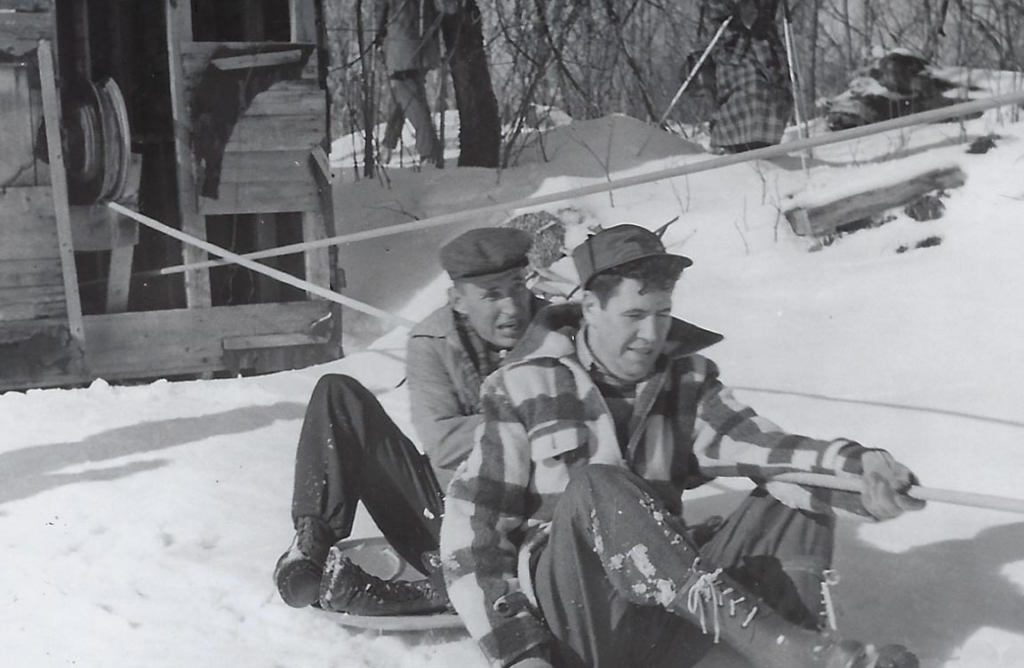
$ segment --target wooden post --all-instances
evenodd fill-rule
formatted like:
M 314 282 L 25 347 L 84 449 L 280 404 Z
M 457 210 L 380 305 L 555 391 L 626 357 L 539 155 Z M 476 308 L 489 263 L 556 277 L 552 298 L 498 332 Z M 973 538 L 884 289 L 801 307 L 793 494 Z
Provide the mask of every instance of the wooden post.
M 255 233 L 257 249 L 273 248 L 277 245 L 278 213 L 260 213 L 253 215 L 255 226 Z M 281 296 L 280 283 L 264 275 L 256 275 L 259 294 L 259 301 L 264 303 L 279 302 Z M 277 262 L 273 259 L 268 265 L 277 268 Z
M 124 313 L 127 309 L 130 285 L 132 264 L 135 250 L 134 245 L 116 246 L 111 249 L 107 288 L 105 313 Z
M 317 43 L 316 9 L 315 3 L 308 0 L 290 0 L 291 41 L 298 43 Z
M 174 133 L 178 188 L 178 202 L 182 230 L 197 238 L 206 239 L 205 217 L 199 213 L 194 158 L 190 145 L 191 120 L 188 102 L 185 98 L 185 91 L 182 64 L 181 41 L 192 41 L 191 0 L 165 0 L 171 100 Z M 204 268 L 187 271 L 185 275 L 186 298 L 189 308 L 203 308 L 212 305 L 209 272 Z M 198 247 L 183 243 L 182 254 L 184 264 L 193 264 L 205 262 L 207 256 Z
M 53 204 L 55 214 L 70 337 L 85 351 L 85 337 L 81 303 L 74 256 L 69 199 L 60 128 L 61 111 L 52 50 L 48 40 L 39 40 L 38 52 L 45 130 L 47 141 Z
M 303 236 L 304 241 L 309 242 L 320 241 L 328 237 L 328 221 L 333 220 L 333 198 L 332 181 L 328 156 L 321 146 L 312 148 L 308 163 L 320 194 L 320 210 L 303 212 L 302 216 Z M 305 249 L 304 258 L 306 280 L 314 284 L 329 288 L 332 284 L 331 255 L 330 249 L 326 247 Z M 311 293 L 306 292 L 308 296 L 313 297 Z

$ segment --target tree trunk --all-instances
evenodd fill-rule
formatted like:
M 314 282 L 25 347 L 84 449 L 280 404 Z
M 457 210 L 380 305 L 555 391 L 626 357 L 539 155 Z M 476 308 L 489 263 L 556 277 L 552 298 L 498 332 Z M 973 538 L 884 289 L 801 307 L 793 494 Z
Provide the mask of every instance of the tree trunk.
M 460 121 L 460 145 L 459 166 L 497 167 L 499 162 L 501 130 L 497 99 L 494 92 L 484 48 L 481 14 L 475 0 L 465 0 L 455 14 L 444 14 L 441 25 Z
M 813 0 L 811 8 L 810 64 L 808 76 L 809 80 L 808 84 L 808 102 L 814 111 L 817 98 L 817 71 L 818 63 L 817 59 L 819 48 L 818 49 L 819 26 L 820 0 Z

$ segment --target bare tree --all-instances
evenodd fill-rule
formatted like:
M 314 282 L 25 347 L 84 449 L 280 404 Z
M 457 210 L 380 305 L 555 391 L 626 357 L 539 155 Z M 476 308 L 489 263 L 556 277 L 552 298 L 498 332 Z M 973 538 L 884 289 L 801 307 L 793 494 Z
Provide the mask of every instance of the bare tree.
M 441 25 L 460 121 L 460 150 L 458 166 L 498 167 L 501 141 L 501 123 L 485 50 L 481 14 L 475 0 L 463 0 L 455 13 L 444 15 Z

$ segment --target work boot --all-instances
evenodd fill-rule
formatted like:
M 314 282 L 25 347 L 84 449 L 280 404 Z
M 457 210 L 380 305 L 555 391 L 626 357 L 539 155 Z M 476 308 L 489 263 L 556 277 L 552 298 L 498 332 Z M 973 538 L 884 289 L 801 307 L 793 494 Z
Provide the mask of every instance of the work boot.
M 710 571 L 701 567 L 698 559 L 691 568 L 690 575 L 679 591 L 683 591 L 669 607 L 673 612 L 694 623 L 706 633 L 714 635 L 715 642 L 722 640 L 759 668 L 917 668 L 917 657 L 903 646 L 891 645 L 879 649 L 854 640 L 841 640 L 831 634 L 805 628 L 787 620 L 746 588 L 718 569 Z
M 320 606 L 326 610 L 366 616 L 417 615 L 444 611 L 447 607 L 447 596 L 438 593 L 429 580 L 410 581 L 402 580 L 385 581 L 366 572 L 336 548 L 331 548 L 320 586 L 319 595 Z
M 296 533 L 290 548 L 278 559 L 274 572 L 274 580 L 281 597 L 288 606 L 299 608 L 311 605 L 317 601 L 322 576 L 329 548 L 336 542 L 336 535 L 323 520 L 314 516 L 304 516 L 296 519 Z

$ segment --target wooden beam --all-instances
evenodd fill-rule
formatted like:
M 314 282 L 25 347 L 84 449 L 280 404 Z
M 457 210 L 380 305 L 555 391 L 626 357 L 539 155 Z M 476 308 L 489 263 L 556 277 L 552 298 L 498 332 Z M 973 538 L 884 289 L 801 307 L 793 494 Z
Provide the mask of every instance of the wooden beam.
M 863 191 L 845 195 L 826 202 L 785 207 L 783 212 L 797 236 L 820 236 L 834 232 L 840 226 L 875 215 L 907 203 L 927 193 L 962 186 L 967 178 L 958 166 L 948 166 L 919 173 L 897 182 Z
M 242 56 L 248 53 L 274 53 L 280 51 L 294 51 L 296 45 L 279 42 L 194 42 L 186 40 L 180 45 L 181 55 L 181 73 L 182 88 L 186 98 L 202 78 L 215 53 L 219 53 L 220 58 L 232 57 L 232 54 Z M 315 50 L 309 57 L 308 69 L 311 64 L 315 71 L 317 56 Z M 304 70 L 302 78 L 315 81 L 315 77 L 307 77 Z
M 309 150 L 323 141 L 326 135 L 326 116 L 322 113 L 309 115 L 242 116 L 238 121 L 224 150 L 225 154 L 239 152 L 262 152 L 292 150 Z
M 412 327 L 415 322 L 353 299 L 290 275 L 286 273 L 247 259 L 239 255 L 165 225 L 156 220 L 142 214 L 130 210 L 112 201 L 108 205 L 117 212 L 130 217 L 149 227 L 181 241 L 198 247 L 212 254 L 229 260 L 252 271 L 269 276 L 287 284 L 328 300 L 354 309 L 386 321 L 393 325 Z
M 227 337 L 222 340 L 223 350 L 249 350 L 263 348 L 287 347 L 301 345 L 317 345 L 329 343 L 327 339 L 304 333 L 283 333 L 279 334 L 270 334 Z
M 304 252 L 305 277 L 308 282 L 327 288 L 331 285 L 330 281 L 331 275 L 328 248 L 314 248 Z M 303 239 L 311 241 L 326 238 L 326 231 L 324 217 L 319 211 L 307 211 L 302 214 Z
M 132 264 L 135 250 L 133 245 L 112 248 L 109 264 L 105 309 L 107 313 L 121 313 L 127 310 L 130 288 Z
M 271 344 L 276 336 L 308 335 L 316 323 L 330 313 L 328 303 L 318 301 L 280 304 L 262 304 L 196 309 L 182 309 L 85 316 L 86 330 L 92 344 L 89 351 L 90 368 L 100 377 L 112 379 L 200 373 L 228 369 L 230 365 L 225 357 L 225 341 L 237 343 L 239 337 L 267 337 Z
M 615 180 L 549 194 L 524 198 L 509 202 L 499 202 L 474 208 L 439 215 L 424 219 L 361 232 L 340 235 L 317 241 L 292 244 L 268 251 L 245 254 L 246 259 L 255 259 L 285 255 L 318 247 L 333 246 L 441 226 L 522 208 L 534 207 L 622 189 L 657 181 L 713 170 L 761 159 L 772 159 L 809 148 L 847 141 L 891 130 L 975 113 L 997 107 L 1024 103 L 1024 92 L 1015 92 L 910 115 L 871 125 L 863 126 L 740 153 L 716 157 Z M 209 267 L 223 265 L 225 261 L 211 260 L 194 266 Z M 191 267 L 168 267 L 161 271 L 168 273 L 195 268 Z
M 263 213 L 255 215 L 255 227 L 256 247 L 260 249 L 277 247 L 278 225 L 278 218 L 276 213 Z M 259 302 L 279 302 L 281 294 L 281 284 L 268 276 L 260 274 L 257 278 Z M 280 268 L 276 260 L 270 262 L 269 266 Z
M 303 43 L 318 43 L 316 19 L 316 4 L 321 0 L 290 0 L 290 5 L 291 41 Z
M 213 215 L 237 213 L 261 213 L 316 210 L 319 206 L 319 194 L 314 181 L 301 181 L 236 183 L 222 183 L 219 188 L 219 197 L 215 199 L 204 197 L 200 199 L 200 211 L 207 215 Z
M 82 318 L 82 312 L 74 253 L 67 182 L 63 152 L 60 121 L 62 117 L 52 50 L 47 40 L 40 40 L 38 50 L 40 76 L 53 202 L 62 272 L 69 331 L 73 341 L 83 350 L 85 349 L 85 336 Z
M 303 240 L 314 241 L 325 238 L 334 231 L 332 223 L 334 216 L 332 179 L 328 157 L 322 146 L 315 146 L 310 154 L 308 160 L 320 197 L 320 207 L 303 214 Z M 337 271 L 332 262 L 333 253 L 330 248 L 310 248 L 305 253 L 306 279 L 315 284 L 330 287 Z
M 276 116 L 281 115 L 300 116 L 317 115 L 326 118 L 326 103 L 324 93 L 314 80 L 300 79 L 276 83 L 267 90 L 260 93 L 254 98 L 245 112 L 245 116 Z
M 297 150 L 228 153 L 224 154 L 221 169 L 221 185 L 228 183 L 283 182 L 310 180 L 309 149 L 295 149 Z
M 303 58 L 302 50 L 296 50 L 251 54 L 236 56 L 216 58 L 211 60 L 211 64 L 218 69 L 225 71 L 256 68 L 300 62 Z
M 205 218 L 200 214 L 196 184 L 194 157 L 191 148 L 191 131 L 190 112 L 186 94 L 183 74 L 182 43 L 192 41 L 191 0 L 165 0 L 171 100 L 177 170 L 179 212 L 181 221 L 181 229 L 193 237 L 206 239 Z M 202 308 L 212 305 L 209 272 L 201 268 L 185 274 L 186 299 L 189 307 Z M 194 245 L 184 244 L 182 248 L 183 263 L 194 264 L 206 260 L 205 254 Z

